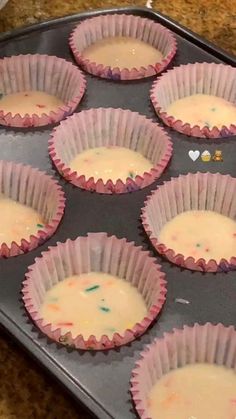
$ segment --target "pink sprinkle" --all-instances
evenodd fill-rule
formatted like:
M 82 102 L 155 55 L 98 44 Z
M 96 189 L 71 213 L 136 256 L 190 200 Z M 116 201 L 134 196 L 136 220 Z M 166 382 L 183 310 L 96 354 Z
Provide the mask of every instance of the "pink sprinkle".
M 35 105 L 40 108 L 45 108 L 46 106 L 45 105 L 37 104 Z
M 236 233 L 235 234 L 234 232 L 233 237 L 236 237 Z
M 206 248 L 205 251 L 208 252 L 209 252 L 209 248 Z
M 230 402 L 236 404 L 236 399 L 231 399 Z
M 177 239 L 175 235 L 174 235 L 170 237 L 172 238 L 171 239 L 174 241 L 178 240 Z

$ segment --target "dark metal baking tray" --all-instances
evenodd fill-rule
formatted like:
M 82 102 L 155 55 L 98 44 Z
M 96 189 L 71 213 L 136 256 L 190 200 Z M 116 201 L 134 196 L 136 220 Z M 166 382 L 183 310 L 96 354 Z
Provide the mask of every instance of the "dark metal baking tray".
M 222 322 L 226 325 L 236 324 L 236 272 L 204 274 L 178 268 L 156 255 L 157 261 L 162 263 L 163 269 L 167 273 L 168 289 L 167 302 L 158 320 L 141 339 L 119 349 L 96 353 L 70 350 L 49 341 L 38 332 L 26 315 L 21 300 L 21 285 L 28 267 L 41 252 L 57 242 L 93 231 L 103 231 L 132 240 L 146 248 L 149 244 L 142 230 L 139 219 L 140 211 L 145 198 L 156 185 L 167 179 L 180 173 L 194 172 L 198 170 L 226 173 L 236 176 L 236 137 L 219 140 L 206 140 L 190 138 L 167 129 L 173 140 L 174 152 L 171 163 L 159 181 L 144 189 L 133 193 L 116 196 L 100 195 L 80 190 L 60 179 L 67 197 L 65 216 L 55 235 L 42 246 L 28 254 L 13 258 L 0 260 L 0 324 L 42 365 L 67 388 L 73 396 L 99 418 L 132 419 L 135 415 L 129 393 L 129 379 L 134 364 L 145 344 L 150 343 L 155 336 L 159 336 L 175 327 L 196 322 Z M 43 23 L 1 35 L 0 40 L 0 57 L 14 55 L 21 53 L 44 53 L 58 56 L 73 61 L 68 45 L 68 36 L 75 24 L 83 19 L 103 13 L 130 13 L 146 17 L 161 23 L 175 33 L 178 43 L 178 52 L 171 66 L 192 62 L 222 62 L 235 66 L 235 59 L 166 17 L 147 8 L 123 8 L 84 13 Z M 94 107 L 115 107 L 128 108 L 146 115 L 157 120 L 149 100 L 149 90 L 154 78 L 133 82 L 116 82 L 103 80 L 87 75 L 88 85 L 87 92 L 77 111 Z M 4 159 L 27 163 L 44 170 L 58 178 L 49 158 L 47 148 L 50 129 L 14 129 L 1 127 L 0 132 L 0 159 Z M 188 150 L 209 150 L 212 154 L 216 148 L 222 150 L 224 161 L 219 163 L 214 162 L 204 163 L 199 159 L 193 163 L 188 156 Z M 176 303 L 176 297 L 188 300 L 189 304 Z

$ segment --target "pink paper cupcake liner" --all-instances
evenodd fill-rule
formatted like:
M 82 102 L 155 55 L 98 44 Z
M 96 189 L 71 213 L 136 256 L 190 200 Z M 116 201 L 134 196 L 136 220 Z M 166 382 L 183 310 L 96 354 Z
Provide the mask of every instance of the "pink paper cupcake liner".
M 185 211 L 194 210 L 209 210 L 217 212 L 230 218 L 235 219 L 236 209 L 236 201 L 235 197 L 236 183 L 236 179 L 228 175 L 195 172 L 195 174 L 191 173 L 174 178 L 166 182 L 152 193 L 147 199 L 143 208 L 141 217 L 143 226 L 153 245 L 159 253 L 166 257 L 170 261 L 175 264 L 185 268 L 198 271 L 217 272 L 225 272 L 236 269 L 236 256 L 232 256 L 230 260 L 221 259 L 219 263 L 212 259 L 207 261 L 202 258 L 195 261 L 193 256 L 185 257 L 181 254 L 176 254 L 173 249 L 169 249 L 162 243 L 160 243 L 158 237 L 163 226 L 169 221 L 177 215 Z
M 177 46 L 176 41 L 172 33 L 167 29 L 161 25 L 147 18 L 142 18 L 138 16 L 121 14 L 113 14 L 111 15 L 103 15 L 93 18 L 85 20 L 75 28 L 70 37 L 69 42 L 71 49 L 78 64 L 89 73 L 104 78 L 116 80 L 130 80 L 139 79 L 152 76 L 158 74 L 166 68 L 176 53 Z M 163 60 L 159 63 L 150 63 L 149 67 L 133 68 L 131 69 L 105 66 L 101 63 L 94 63 L 84 57 L 83 52 L 86 48 L 104 38 L 117 36 L 126 36 L 139 39 L 157 48 L 163 55 Z
M 162 174 L 168 163 L 172 154 L 172 144 L 170 139 L 162 128 L 144 116 L 129 110 L 106 108 L 99 108 L 83 111 L 72 116 L 61 122 L 59 126 L 54 129 L 49 142 L 49 153 L 60 174 L 68 181 L 81 188 L 101 193 L 112 194 L 117 194 L 131 192 L 145 187 L 149 185 Z M 73 172 L 70 168 L 70 162 L 77 154 L 87 149 L 102 146 L 116 146 L 125 147 L 139 152 L 153 163 L 153 167 L 150 172 L 138 175 L 134 179 L 129 177 L 125 183 L 119 179 L 114 183 L 111 179 L 105 182 L 101 179 L 95 181 L 93 177 L 86 179 L 83 173 Z
M 55 111 L 51 111 L 49 114 L 43 113 L 39 115 L 35 114 L 31 115 L 25 115 L 6 113 L 1 109 L 1 100 L 0 103 L 0 124 L 3 125 L 17 127 L 32 127 L 43 126 L 56 123 L 72 113 L 80 102 L 85 91 L 86 85 L 85 78 L 80 70 L 71 63 L 63 59 L 54 56 L 42 55 L 37 54 L 35 55 L 23 55 L 6 57 L 0 61 L 0 71 L 1 75 L 0 82 L 0 94 L 5 95 L 32 90 L 41 91 L 57 97 L 63 101 L 64 105 L 60 107 Z
M 16 256 L 31 251 L 40 245 L 51 236 L 53 235 L 59 224 L 64 213 L 65 199 L 62 189 L 52 177 L 28 165 L 17 164 L 13 162 L 0 161 L 0 192 L 7 197 L 33 208 L 40 214 L 45 221 L 45 225 L 37 231 L 37 234 L 22 238 L 20 243 L 12 242 L 10 247 L 5 243 L 0 243 L 0 257 L 7 257 Z
M 172 102 L 187 96 L 198 94 L 204 94 L 218 96 L 236 105 L 235 93 L 236 73 L 236 69 L 228 65 L 211 63 L 197 63 L 193 64 L 181 65 L 168 71 L 156 80 L 153 85 L 150 93 L 152 103 L 158 116 L 162 119 L 165 124 L 178 131 L 189 136 L 204 138 L 214 138 L 231 136 L 236 134 L 236 121 L 232 121 L 231 125 L 227 127 L 223 125 L 220 129 L 216 127 L 210 128 L 207 125 L 202 128 L 196 125 L 192 126 L 186 121 L 177 120 L 171 115 L 167 114 L 167 108 Z
M 36 258 L 34 265 L 30 266 L 23 285 L 23 298 L 25 306 L 32 319 L 43 333 L 53 340 L 75 348 L 97 350 L 103 350 L 126 344 L 144 333 L 157 316 L 165 301 L 166 289 L 165 274 L 160 270 L 160 266 L 155 263 L 155 258 L 150 257 L 149 253 L 140 247 L 135 246 L 133 242 L 128 242 L 124 239 L 119 239 L 114 236 L 109 236 L 105 233 L 88 233 L 87 237 L 79 237 L 73 241 L 69 239 L 64 243 L 58 243 L 56 247 L 50 247 L 48 252 L 43 252 L 41 258 Z M 123 334 L 114 333 L 112 339 L 105 335 L 98 338 L 91 335 L 86 341 L 81 334 L 74 339 L 69 331 L 63 336 L 60 328 L 55 328 L 40 317 L 40 308 L 46 291 L 58 282 L 72 275 L 86 273 L 92 271 L 110 273 L 126 280 L 136 287 L 143 297 L 146 303 L 148 311 L 146 316 L 131 329 L 124 330 Z
M 146 346 L 145 350 L 141 354 L 141 358 L 136 364 L 132 372 L 131 385 L 131 394 L 137 411 L 140 418 L 145 419 L 152 419 L 150 416 L 147 402 L 149 393 L 151 389 L 160 378 L 172 370 L 191 364 L 202 363 L 215 364 L 236 370 L 236 331 L 233 326 L 226 327 L 221 324 L 214 325 L 209 323 L 202 325 L 195 323 L 193 327 L 185 326 L 180 330 L 176 329 L 171 333 L 165 333 L 163 338 L 156 338 L 152 344 Z

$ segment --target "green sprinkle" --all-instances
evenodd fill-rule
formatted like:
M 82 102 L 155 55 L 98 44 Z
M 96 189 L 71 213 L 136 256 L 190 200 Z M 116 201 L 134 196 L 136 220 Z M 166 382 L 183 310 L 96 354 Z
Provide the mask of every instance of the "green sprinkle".
M 112 333 L 116 332 L 116 329 L 114 327 L 110 327 L 110 328 L 105 329 L 110 332 L 114 332 Z
M 215 112 L 216 110 L 216 108 L 214 107 L 210 109 L 211 111 Z
M 95 285 L 91 287 L 85 289 L 86 292 L 90 292 L 98 289 L 99 288 L 101 287 L 99 285 Z
M 58 298 L 56 297 L 52 297 L 51 296 L 50 301 L 54 302 L 58 301 Z
M 129 177 L 133 179 L 135 176 L 134 177 L 134 172 L 133 171 L 129 171 Z
M 102 300 L 101 298 L 101 301 L 105 301 L 104 297 Z
M 98 152 L 95 152 L 96 155 L 100 155 L 100 152 L 96 151 Z
M 196 247 L 200 247 L 202 245 L 198 243 L 197 242 Z
M 37 224 L 38 229 L 39 228 L 43 228 L 43 225 L 41 224 Z
M 100 306 L 99 309 L 104 312 L 110 312 L 111 311 L 110 308 L 102 306 Z

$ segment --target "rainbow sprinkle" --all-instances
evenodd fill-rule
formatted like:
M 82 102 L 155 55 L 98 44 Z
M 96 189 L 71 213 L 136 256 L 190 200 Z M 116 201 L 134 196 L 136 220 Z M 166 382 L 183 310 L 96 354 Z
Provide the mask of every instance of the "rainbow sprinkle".
M 56 297 L 50 297 L 50 301 L 53 302 L 59 301 L 58 300 L 58 298 Z
M 109 327 L 111 328 L 107 328 L 106 331 L 110 332 L 114 332 L 112 333 L 116 332 L 116 329 L 113 327 Z
M 73 326 L 73 322 L 59 322 L 58 324 L 57 322 L 57 326 L 61 327 L 60 326 L 62 327 L 65 326 Z
M 43 228 L 43 225 L 41 224 L 37 224 L 38 229 L 39 228 Z
M 102 306 L 100 306 L 99 309 L 104 312 L 110 312 L 111 311 L 110 308 Z
M 85 289 L 86 292 L 89 292 L 97 290 L 97 289 L 101 287 L 99 285 L 95 285 L 91 287 Z

